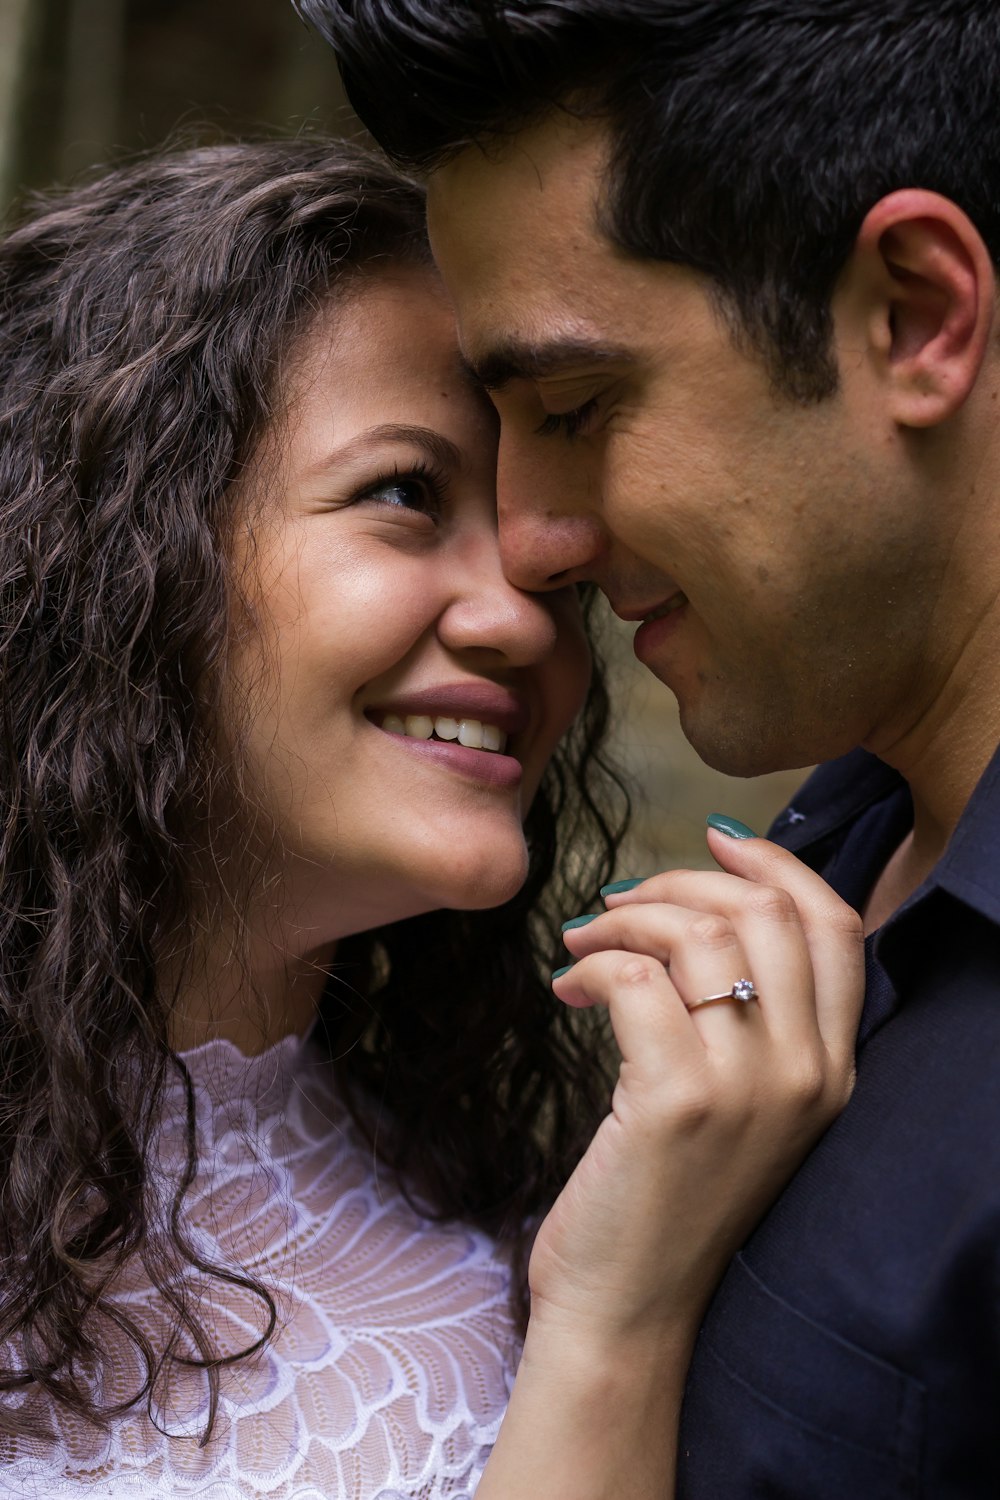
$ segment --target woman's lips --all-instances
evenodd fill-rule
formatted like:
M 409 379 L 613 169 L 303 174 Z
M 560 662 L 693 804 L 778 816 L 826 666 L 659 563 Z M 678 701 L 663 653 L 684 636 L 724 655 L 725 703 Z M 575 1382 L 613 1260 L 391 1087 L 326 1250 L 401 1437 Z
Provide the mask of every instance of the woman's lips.
M 526 730 L 531 716 L 521 699 L 500 685 L 483 681 L 443 685 L 412 692 L 389 703 L 366 708 L 366 716 L 379 730 L 398 742 L 401 749 L 480 783 L 504 788 L 518 785 L 523 774 L 517 757 L 505 753 L 509 736 Z
M 508 735 L 514 735 L 527 728 L 531 718 L 526 701 L 511 689 L 500 684 L 483 679 L 470 679 L 406 690 L 380 701 L 366 705 L 364 711 L 371 720 L 380 725 L 389 716 L 402 718 L 425 716 L 433 721 L 441 717 L 492 724 Z
M 397 744 L 401 750 L 450 771 L 485 785 L 500 788 L 513 788 L 518 786 L 522 778 L 522 766 L 515 757 L 500 752 L 468 747 L 455 740 L 421 739 L 383 729 L 379 730 Z

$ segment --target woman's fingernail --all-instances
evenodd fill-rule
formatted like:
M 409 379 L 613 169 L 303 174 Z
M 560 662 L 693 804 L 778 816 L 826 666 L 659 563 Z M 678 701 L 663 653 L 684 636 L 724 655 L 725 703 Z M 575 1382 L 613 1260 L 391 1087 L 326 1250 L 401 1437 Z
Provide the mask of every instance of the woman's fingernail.
M 643 883 L 646 877 L 640 877 L 612 882 L 600 888 L 601 897 L 625 892 L 633 889 Z
M 708 826 L 734 839 L 749 839 L 757 837 L 754 831 L 744 823 L 731 817 L 717 813 L 713 813 L 707 816 L 706 822 Z
M 586 914 L 569 920 L 562 924 L 561 931 L 566 932 L 573 929 L 585 926 L 596 919 L 597 914 Z
M 551 976 L 551 980 L 554 981 L 566 974 L 573 966 L 573 964 L 569 964 L 554 971 Z

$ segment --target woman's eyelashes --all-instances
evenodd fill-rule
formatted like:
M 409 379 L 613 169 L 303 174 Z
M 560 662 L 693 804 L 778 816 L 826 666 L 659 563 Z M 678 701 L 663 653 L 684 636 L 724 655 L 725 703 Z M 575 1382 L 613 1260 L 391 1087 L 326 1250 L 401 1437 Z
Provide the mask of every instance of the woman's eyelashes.
M 536 429 L 537 435 L 546 436 L 562 433 L 566 438 L 572 438 L 583 433 L 596 413 L 598 405 L 597 397 L 591 399 L 566 412 L 547 414 Z
M 390 472 L 379 476 L 352 497 L 351 504 L 370 504 L 414 518 L 423 517 L 435 524 L 440 520 L 445 506 L 449 475 L 429 462 L 421 461 L 405 468 L 395 468 Z

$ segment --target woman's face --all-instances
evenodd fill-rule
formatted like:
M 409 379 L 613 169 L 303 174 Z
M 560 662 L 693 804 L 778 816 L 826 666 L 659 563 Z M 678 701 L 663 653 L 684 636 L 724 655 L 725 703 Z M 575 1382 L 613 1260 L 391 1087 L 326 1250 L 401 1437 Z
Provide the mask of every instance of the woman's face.
M 528 867 L 521 823 L 555 745 L 581 707 L 591 664 L 573 591 L 530 596 L 507 584 L 499 564 L 495 501 L 496 419 L 460 365 L 450 307 L 432 270 L 400 268 L 367 278 L 316 320 L 285 371 L 288 415 L 261 455 L 262 495 L 249 495 L 241 551 L 250 571 L 249 607 L 258 628 L 237 630 L 234 669 L 251 711 L 247 745 L 251 780 L 278 832 L 274 857 L 295 925 L 306 939 L 317 942 L 438 907 L 479 908 L 501 903 L 517 892 Z

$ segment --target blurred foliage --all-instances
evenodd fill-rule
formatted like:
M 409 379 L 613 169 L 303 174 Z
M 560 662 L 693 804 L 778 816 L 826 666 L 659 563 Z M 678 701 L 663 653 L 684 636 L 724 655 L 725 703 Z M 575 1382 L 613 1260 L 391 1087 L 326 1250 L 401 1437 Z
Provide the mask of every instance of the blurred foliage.
M 0 0 L 0 199 L 6 204 L 27 189 L 70 179 L 90 165 L 140 147 L 157 145 L 179 126 L 206 127 L 202 133 L 236 135 L 309 122 L 339 134 L 356 132 L 357 124 L 346 105 L 331 52 L 295 15 L 290 0 Z

